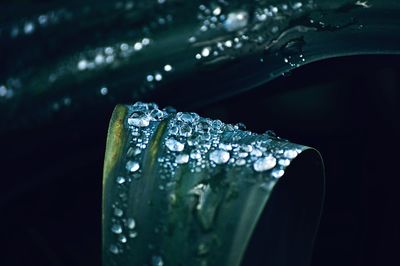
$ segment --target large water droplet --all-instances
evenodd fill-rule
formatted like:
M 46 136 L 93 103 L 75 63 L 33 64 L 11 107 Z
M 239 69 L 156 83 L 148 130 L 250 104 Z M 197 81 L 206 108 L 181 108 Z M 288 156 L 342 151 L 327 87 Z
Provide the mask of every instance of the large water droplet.
M 276 158 L 270 155 L 271 156 L 269 156 L 256 160 L 253 165 L 255 171 L 260 172 L 269 170 L 276 166 Z

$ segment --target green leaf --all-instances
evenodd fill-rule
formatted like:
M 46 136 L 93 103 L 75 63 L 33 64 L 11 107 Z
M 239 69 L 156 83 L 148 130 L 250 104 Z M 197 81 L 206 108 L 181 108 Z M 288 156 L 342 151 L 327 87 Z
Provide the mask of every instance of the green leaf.
M 239 265 L 242 260 L 244 265 L 255 265 L 252 242 L 263 245 L 266 251 L 256 257 L 266 265 L 308 265 L 321 209 L 324 189 L 322 161 L 317 151 L 308 147 L 291 143 L 277 137 L 270 130 L 260 136 L 245 130 L 242 125 L 228 125 L 220 121 L 202 118 L 194 113 L 176 113 L 170 109 L 161 110 L 154 104 L 137 103 L 131 106 L 118 105 L 113 113 L 108 133 L 103 182 L 103 265 Z M 254 231 L 259 220 L 258 230 Z M 252 234 L 254 239 L 249 244 Z
M 0 26 L 2 30 L 0 50 L 5 68 L 0 74 L 0 112 L 4 115 L 1 126 L 7 129 L 24 126 L 30 127 L 58 117 L 58 112 L 72 117 L 82 110 L 95 117 L 100 106 L 110 106 L 155 95 L 171 104 L 184 104 L 193 107 L 256 87 L 302 65 L 333 57 L 366 54 L 398 54 L 400 45 L 400 3 L 396 0 L 372 0 L 368 1 L 342 0 L 331 1 L 321 0 L 295 2 L 279 0 L 273 1 L 232 1 L 217 4 L 206 1 L 182 1 L 174 0 L 160 4 L 156 1 L 142 1 L 134 6 L 116 1 L 103 2 L 92 5 L 78 1 L 54 3 L 11 4 L 0 11 L 1 17 Z

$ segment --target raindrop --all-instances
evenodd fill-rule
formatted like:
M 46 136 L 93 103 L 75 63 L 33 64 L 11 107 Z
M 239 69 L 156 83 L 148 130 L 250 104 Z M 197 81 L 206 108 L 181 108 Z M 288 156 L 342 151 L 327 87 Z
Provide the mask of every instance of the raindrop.
M 269 156 L 256 160 L 253 165 L 255 171 L 260 172 L 269 170 L 276 166 L 276 158 L 270 155 Z
M 298 154 L 296 150 L 286 150 L 283 155 L 285 155 L 283 156 L 289 159 L 293 159 L 296 158 Z
M 117 177 L 117 182 L 118 184 L 122 184 L 125 183 L 126 179 L 124 178 L 126 177 L 120 176 Z
M 113 224 L 111 228 L 111 231 L 116 234 L 120 234 L 122 233 L 122 229 L 121 225 L 117 224 Z
M 279 159 L 278 164 L 282 166 L 289 166 L 290 164 L 290 160 L 288 159 Z
M 100 90 L 101 95 L 107 95 L 108 93 L 108 88 L 106 87 L 102 87 Z
M 134 219 L 133 218 L 129 218 L 129 220 L 128 218 L 126 224 L 129 229 L 134 229 L 136 225 L 136 223 Z
M 160 73 L 156 73 L 155 76 L 154 75 L 156 81 L 161 81 L 162 79 L 162 75 Z
M 190 154 L 190 158 L 195 159 L 196 159 L 196 160 L 201 158 L 201 152 L 198 150 L 192 150 Z
M 209 47 L 205 47 L 201 52 L 201 56 L 206 57 L 208 57 L 210 54 L 211 48 Z
M 236 12 L 232 12 L 228 14 L 227 18 L 224 22 L 224 28 L 229 32 L 238 30 L 247 26 L 248 21 L 249 17 L 247 12 L 245 11 L 238 11 Z
M 143 48 L 143 44 L 140 42 L 136 42 L 134 45 L 134 50 L 139 51 Z
M 122 217 L 123 213 L 123 211 L 121 209 L 117 208 L 115 208 L 114 211 L 114 215 L 118 217 Z
M 140 166 L 138 162 L 136 161 L 128 161 L 126 165 L 126 169 L 130 172 L 132 173 L 137 171 L 138 169 L 139 171 Z
M 141 127 L 146 127 L 148 126 L 150 122 L 150 118 L 148 116 L 144 115 L 137 117 L 132 117 L 128 118 L 128 124 L 132 126 Z
M 168 72 L 172 71 L 172 66 L 168 64 L 164 66 L 164 71 Z
M 122 243 L 126 243 L 127 241 L 127 239 L 125 235 L 120 235 L 118 238 L 118 240 Z
M 133 231 L 129 232 L 128 236 L 131 238 L 136 238 L 137 236 L 137 232 L 136 231 Z
M 175 162 L 179 164 L 184 164 L 188 162 L 189 160 L 189 155 L 187 154 L 181 154 L 177 156 L 176 157 Z
M 222 11 L 220 7 L 216 6 L 218 7 L 215 7 L 213 11 L 213 15 L 217 16 L 221 14 L 221 10 Z
M 83 59 L 84 60 L 80 60 L 77 65 L 78 70 L 82 70 L 81 71 L 86 69 L 87 67 L 88 62 L 87 61 Z
M 271 175 L 275 178 L 279 178 L 283 176 L 284 174 L 284 170 L 278 169 L 276 169 L 272 171 Z
M 147 75 L 146 79 L 148 82 L 152 82 L 154 80 L 154 76 L 150 74 L 148 75 Z
M 229 152 L 222 150 L 215 150 L 211 152 L 209 156 L 210 160 L 217 164 L 223 164 L 228 162 L 230 158 L 230 156 Z
M 34 24 L 31 22 L 27 22 L 24 26 L 24 30 L 25 34 L 29 34 L 33 33 L 33 32 L 35 28 Z
M 109 249 L 111 253 L 116 254 L 120 253 L 119 252 L 119 249 L 116 245 L 112 244 L 110 245 L 110 249 Z
M 178 141 L 173 138 L 168 138 L 170 139 L 166 140 L 166 143 L 165 143 L 167 147 L 170 151 L 176 151 L 178 152 L 183 151 L 183 150 L 185 146 L 184 144 Z
M 152 266 L 163 266 L 164 264 L 163 259 L 159 256 L 153 256 L 152 259 Z

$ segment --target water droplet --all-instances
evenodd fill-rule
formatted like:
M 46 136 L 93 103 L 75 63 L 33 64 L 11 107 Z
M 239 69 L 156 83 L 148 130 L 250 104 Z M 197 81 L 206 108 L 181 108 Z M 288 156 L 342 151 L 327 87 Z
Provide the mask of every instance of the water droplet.
M 220 143 L 218 147 L 221 149 L 228 151 L 232 150 L 232 145 L 230 144 Z
M 210 47 L 206 47 L 204 48 L 203 48 L 201 52 L 201 56 L 206 57 L 208 57 L 210 54 L 211 49 Z
M 286 166 L 285 167 L 290 165 L 290 160 L 288 159 L 279 159 L 278 164 L 282 166 Z
M 247 26 L 249 17 L 248 13 L 245 11 L 236 11 L 238 12 L 233 12 L 229 13 L 226 19 L 223 24 L 225 29 L 230 32 L 238 30 Z
M 147 75 L 146 79 L 149 83 L 150 82 L 154 81 L 154 76 L 150 74 L 148 75 Z
M 162 76 L 160 73 L 156 73 L 154 76 L 155 80 L 157 81 L 161 81 L 163 77 Z
M 117 224 L 113 224 L 111 228 L 111 231 L 116 234 L 120 234 L 122 233 L 122 229 L 121 225 Z
M 86 69 L 87 68 L 87 64 L 88 64 L 87 60 L 83 60 L 85 59 L 81 60 L 80 60 L 77 65 L 78 70 L 82 70 L 81 71 Z
M 139 51 L 143 48 L 143 44 L 140 42 L 136 42 L 134 45 L 134 50 Z
M 184 124 L 179 127 L 179 135 L 181 136 L 188 137 L 192 135 L 192 130 L 191 126 L 188 125 L 190 124 Z
M 25 34 L 29 34 L 33 33 L 33 32 L 35 29 L 35 25 L 31 22 L 27 22 L 26 24 L 25 22 L 24 29 Z
M 261 157 L 262 155 L 262 151 L 259 150 L 259 149 L 256 149 L 252 150 L 250 154 L 252 155 L 250 156 Z
M 172 66 L 168 64 L 164 66 L 164 71 L 168 72 L 172 71 Z
M 122 184 L 125 183 L 126 180 L 125 177 L 122 176 L 118 176 L 117 179 L 116 178 L 118 184 Z
M 241 158 L 242 159 L 239 159 L 236 161 L 236 165 L 241 166 L 245 165 L 246 164 L 246 160 Z
M 286 150 L 283 155 L 285 157 L 289 159 L 293 159 L 297 157 L 298 154 L 296 150 Z
M 122 209 L 116 208 L 114 210 L 114 215 L 118 217 L 122 217 L 123 215 L 123 211 L 121 210 Z
M 130 238 L 136 238 L 137 236 L 137 232 L 135 231 L 130 231 L 128 235 Z
M 127 218 L 126 224 L 129 229 L 134 229 L 136 225 L 136 223 L 134 219 L 133 218 L 129 218 L 128 220 Z
M 212 14 L 216 16 L 220 15 L 222 10 L 220 10 L 222 9 L 218 6 L 214 8 L 212 13 L 214 13 Z
M 164 265 L 163 258 L 162 260 L 161 256 L 152 256 L 152 266 L 162 266 Z
M 109 249 L 111 253 L 116 254 L 120 253 L 119 252 L 119 249 L 116 245 L 112 244 L 110 245 L 110 249 Z
M 269 170 L 276 166 L 276 158 L 270 155 L 269 156 L 256 160 L 253 165 L 255 171 L 260 172 Z
M 139 171 L 140 166 L 138 162 L 136 161 L 128 161 L 126 165 L 126 169 L 130 172 L 132 173 L 137 171 L 138 169 Z
M 127 241 L 127 239 L 125 235 L 120 235 L 118 238 L 118 240 L 122 243 L 126 243 Z
M 276 169 L 272 171 L 271 174 L 274 178 L 279 178 L 283 176 L 284 174 L 284 170 L 278 169 Z
M 179 154 L 181 155 L 177 155 L 175 161 L 176 163 L 180 164 L 184 164 L 188 162 L 189 160 L 189 155 L 187 154 Z
M 150 122 L 150 118 L 146 115 L 142 115 L 144 116 L 136 117 L 132 117 L 128 118 L 128 124 L 132 126 L 141 127 L 146 127 L 148 126 Z
M 222 150 L 215 150 L 211 152 L 209 156 L 210 160 L 217 164 L 223 164 L 228 162 L 230 158 L 230 156 L 229 152 Z
M 102 87 L 100 90 L 101 95 L 105 95 L 108 94 L 108 88 L 106 87 Z
M 190 158 L 191 158 L 196 160 L 201 158 L 201 152 L 198 150 L 192 150 L 190 154 Z
M 185 146 L 184 144 L 180 142 L 173 138 L 168 138 L 170 139 L 166 140 L 166 143 L 165 143 L 167 147 L 170 151 L 174 151 L 178 152 L 183 151 L 183 150 Z

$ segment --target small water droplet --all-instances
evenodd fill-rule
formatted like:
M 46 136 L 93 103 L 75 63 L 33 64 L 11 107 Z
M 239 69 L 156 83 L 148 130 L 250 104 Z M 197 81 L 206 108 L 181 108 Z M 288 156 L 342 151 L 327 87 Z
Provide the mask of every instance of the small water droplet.
M 230 32 L 238 30 L 247 26 L 249 17 L 248 13 L 245 11 L 235 11 L 237 12 L 232 12 L 228 14 L 226 19 L 223 24 L 225 29 Z
M 172 71 L 172 66 L 168 64 L 164 66 L 164 71 L 168 72 Z
M 118 217 L 122 217 L 123 215 L 123 210 L 119 209 L 120 208 L 115 208 L 114 211 L 114 215 Z
M 289 159 L 293 159 L 297 157 L 298 154 L 296 150 L 286 150 L 283 155 L 285 157 Z
M 122 243 L 126 243 L 127 241 L 127 239 L 125 235 L 120 235 L 118 238 L 118 240 Z
M 139 51 L 143 48 L 143 43 L 139 42 L 136 42 L 134 45 L 134 50 Z
M 125 177 L 122 176 L 118 176 L 117 179 L 116 178 L 118 184 L 122 184 L 125 183 L 126 180 Z
M 127 218 L 126 224 L 129 229 L 134 229 L 136 225 L 136 223 L 134 219 L 133 218 L 129 218 L 128 220 Z
M 284 170 L 278 169 L 276 169 L 272 171 L 271 174 L 274 178 L 279 178 L 283 176 L 284 174 Z
M 128 235 L 130 238 L 136 238 L 138 234 L 136 231 L 130 231 Z
M 136 161 L 128 161 L 126 165 L 126 169 L 130 172 L 132 173 L 137 171 L 138 169 L 139 171 L 140 166 L 138 162 Z
M 116 245 L 112 244 L 110 245 L 110 249 L 109 249 L 111 253 L 116 254 L 120 253 L 119 252 L 119 249 Z
M 108 94 L 108 88 L 106 87 L 102 87 L 100 90 L 101 95 L 105 95 Z
M 180 154 L 176 156 L 175 162 L 179 164 L 184 164 L 188 162 L 189 160 L 189 155 L 187 154 Z
M 203 48 L 201 52 L 201 56 L 206 57 L 208 57 L 210 55 L 211 49 L 210 47 L 206 47 L 204 48 Z
M 276 158 L 270 155 L 269 156 L 262 158 L 259 159 L 254 162 L 253 167 L 255 171 L 260 172 L 269 170 L 276 166 Z
M 180 142 L 173 138 L 169 138 L 165 143 L 167 147 L 170 151 L 174 151 L 178 152 L 183 151 L 183 150 L 185 146 L 184 144 Z
M 111 231 L 116 234 L 120 234 L 122 233 L 122 229 L 121 225 L 117 224 L 113 224 L 111 228 Z
M 152 266 L 163 266 L 164 264 L 163 260 L 161 256 L 159 256 L 155 255 L 157 256 L 152 256 Z
M 142 115 L 144 116 L 136 117 L 132 117 L 128 118 L 128 124 L 132 126 L 141 127 L 147 127 L 150 123 L 150 118 L 146 115 Z
M 228 162 L 230 158 L 230 153 L 224 150 L 215 150 L 211 152 L 209 156 L 210 160 L 217 164 L 223 164 Z

